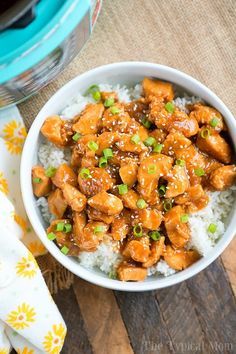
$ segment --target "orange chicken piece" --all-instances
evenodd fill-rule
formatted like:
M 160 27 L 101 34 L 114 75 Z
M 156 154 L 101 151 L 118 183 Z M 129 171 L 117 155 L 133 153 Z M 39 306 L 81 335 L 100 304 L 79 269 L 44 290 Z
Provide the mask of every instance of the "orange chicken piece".
M 168 183 L 166 190 L 165 197 L 168 198 L 172 198 L 185 192 L 189 187 L 190 186 L 186 168 L 181 166 L 175 165 L 169 172 L 166 176 L 165 178 Z
M 104 101 L 108 99 L 114 99 L 114 101 L 117 101 L 118 99 L 117 93 L 115 92 L 110 91 L 106 92 L 107 91 L 102 91 L 101 93 L 100 91 L 101 97 L 101 99 Z
M 138 209 L 137 204 L 137 200 L 138 202 L 139 196 L 137 192 L 136 192 L 132 189 L 130 189 L 126 194 L 122 195 L 122 200 L 125 207 L 133 210 L 137 210 Z
M 206 207 L 209 201 L 209 197 L 208 196 L 205 192 L 200 184 L 199 184 L 192 186 L 183 194 L 176 197 L 175 200 L 176 204 L 183 205 L 183 206 L 188 213 L 192 213 L 202 209 Z
M 147 148 L 141 140 L 136 143 L 132 142 L 132 138 L 133 138 L 135 134 L 134 135 L 122 134 L 120 137 L 119 141 L 116 144 L 117 148 L 122 151 L 125 152 L 129 152 L 133 153 L 138 154 L 144 151 L 147 151 Z
M 177 248 L 181 248 L 185 246 L 188 241 L 190 237 L 190 231 L 188 223 L 185 223 L 181 222 L 181 216 L 185 213 L 182 207 L 180 206 L 175 206 L 169 211 L 165 214 L 164 218 L 166 231 L 169 238 L 172 244 Z
M 118 279 L 122 281 L 144 281 L 147 276 L 147 269 L 140 267 L 138 267 L 130 263 L 126 262 L 122 262 L 118 267 L 117 271 Z
M 87 222 L 86 215 L 84 211 L 79 213 L 74 211 L 73 214 L 73 229 L 74 239 L 76 243 L 76 239 L 80 237 L 80 236 L 83 232 L 83 230 L 85 227 Z
M 137 164 L 128 164 L 121 167 L 120 166 L 119 173 L 123 183 L 129 185 L 127 186 L 131 187 L 135 184 L 137 180 L 137 176 L 138 168 Z
M 172 268 L 176 270 L 182 270 L 188 267 L 194 263 L 199 259 L 200 259 L 200 255 L 194 250 L 190 250 L 180 249 L 176 250 L 174 249 L 169 245 L 168 245 L 164 254 L 164 259 L 168 265 Z
M 76 118 L 76 122 L 73 125 L 73 130 L 83 135 L 92 134 L 93 134 L 97 133 L 100 128 L 101 124 L 101 119 L 104 111 L 104 107 L 102 103 L 98 103 L 96 104 L 88 104 L 85 108 L 84 110 L 78 118 Z
M 33 194 L 34 192 L 35 196 L 40 197 L 44 196 L 50 193 L 52 185 L 51 182 L 50 178 L 45 175 L 45 171 L 43 167 L 39 165 L 37 165 L 32 168 L 32 178 Z
M 156 129 L 152 131 L 151 131 L 149 135 L 155 138 L 157 143 L 159 143 L 159 144 L 164 142 L 166 138 L 167 134 L 163 129 Z
M 68 205 L 63 195 L 62 191 L 58 188 L 55 189 L 55 190 L 50 193 L 48 199 L 48 203 L 49 211 L 58 218 L 62 218 L 66 210 Z
M 111 225 L 111 234 L 114 240 L 122 241 L 126 237 L 128 233 L 130 228 L 129 225 L 129 220 L 130 222 L 128 215 L 118 215 L 114 220 Z
M 143 227 L 148 229 L 150 230 L 154 230 L 158 229 L 163 219 L 162 214 L 161 212 L 155 209 L 145 208 L 147 209 L 140 209 L 138 210 L 138 214 L 137 216 L 139 221 L 142 225 Z
M 73 186 L 76 186 L 77 184 L 77 176 L 75 172 L 73 171 L 71 167 L 70 167 L 65 163 L 63 164 L 61 164 L 57 169 L 54 176 L 51 178 L 54 185 L 59 188 L 63 188 L 64 184 L 67 183 Z
M 112 194 L 103 191 L 88 199 L 88 204 L 92 207 L 100 211 L 109 215 L 115 215 L 120 213 L 123 209 L 123 204 L 121 200 L 119 198 Z
M 114 216 L 110 216 L 96 209 L 89 207 L 87 209 L 87 213 L 90 220 L 98 221 L 102 221 L 106 223 L 107 224 L 111 224 L 114 220 Z
M 155 96 L 159 98 L 162 98 L 167 101 L 172 101 L 174 97 L 174 92 L 172 84 L 163 81 L 150 79 L 145 77 L 142 83 L 143 89 L 145 96 Z
M 164 245 L 165 237 L 161 235 L 160 240 L 152 242 L 150 253 L 150 254 L 146 262 L 145 262 L 141 265 L 145 268 L 148 268 L 152 266 L 157 263 L 160 259 L 161 256 L 163 256 L 165 249 L 165 243 Z
M 175 156 L 177 150 L 180 154 L 182 149 L 186 149 L 188 147 L 192 144 L 191 140 L 185 137 L 182 132 L 176 131 L 168 134 L 164 142 L 163 146 L 162 153 L 171 156 Z
M 76 236 L 75 241 L 76 243 L 79 247 L 81 251 L 94 252 L 97 248 L 99 244 L 100 241 L 102 240 L 108 229 L 108 227 L 105 223 L 99 222 L 89 222 L 83 229 L 83 231 L 77 235 Z M 97 227 L 101 228 L 101 231 L 97 232 L 96 229 Z
M 123 256 L 127 258 L 129 258 L 131 257 L 134 261 L 139 262 L 146 262 L 148 259 L 150 253 L 149 242 L 149 237 L 143 237 L 138 240 L 132 240 L 127 243 L 125 248 L 123 252 Z
M 215 120 L 216 118 L 216 124 L 217 124 L 214 129 L 219 132 L 224 129 L 225 126 L 224 123 L 222 115 L 215 109 L 211 107 L 203 105 L 199 103 L 194 105 L 193 104 L 193 109 L 191 113 L 190 114 L 190 118 L 194 117 L 194 118 L 198 121 L 199 125 L 211 125 L 213 119 Z
M 216 190 L 220 191 L 225 190 L 227 189 L 233 185 L 236 179 L 236 166 L 234 165 L 227 165 L 229 166 L 224 166 L 219 168 L 215 170 L 210 173 L 209 181 L 211 186 Z
M 63 134 L 63 127 L 65 123 L 58 115 L 54 115 L 56 116 L 49 116 L 44 122 L 42 127 L 41 128 L 41 132 L 49 141 L 58 146 L 63 146 L 67 145 L 68 141 L 65 134 Z
M 217 132 L 213 129 L 207 128 L 210 133 L 210 135 L 206 137 L 202 137 L 203 133 L 206 128 L 202 127 L 198 135 L 197 139 L 196 144 L 200 150 L 210 155 L 220 161 L 224 163 L 230 163 L 231 159 L 231 155 L 232 155 L 230 146 L 229 145 L 225 140 L 225 139 L 220 136 L 218 132 Z
M 116 105 L 112 107 L 105 110 L 102 120 L 102 127 L 108 131 L 119 132 L 123 133 L 127 131 L 131 122 L 131 119 L 128 113 L 124 111 L 124 106 L 121 104 L 116 103 Z M 117 108 L 118 112 L 114 114 L 114 108 Z
M 66 201 L 72 209 L 73 210 L 79 212 L 80 212 L 85 208 L 87 199 L 86 198 L 78 189 L 67 183 L 65 183 L 62 189 L 64 197 Z
M 111 178 L 109 174 L 105 169 L 96 167 L 93 167 L 89 168 L 90 175 L 88 178 L 84 178 L 83 175 L 80 174 L 81 170 L 79 171 L 78 176 L 78 183 L 81 191 L 84 195 L 91 196 L 95 195 L 102 191 L 106 191 L 112 188 L 114 184 L 114 180 Z
M 102 135 L 101 133 L 97 139 L 98 149 L 96 152 L 96 154 L 100 156 L 103 154 L 103 150 L 107 148 L 111 148 L 114 144 L 115 143 L 119 140 L 119 134 L 116 132 L 103 132 Z

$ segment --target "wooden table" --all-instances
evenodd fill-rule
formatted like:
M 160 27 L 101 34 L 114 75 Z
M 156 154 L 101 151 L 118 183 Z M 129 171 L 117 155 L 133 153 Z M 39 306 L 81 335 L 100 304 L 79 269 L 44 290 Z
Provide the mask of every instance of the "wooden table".
M 233 241 L 220 259 L 193 278 L 178 285 L 162 290 L 143 293 L 125 293 L 103 289 L 76 278 L 70 290 L 60 291 L 54 298 L 67 323 L 68 333 L 62 354 L 103 354 L 202 353 L 206 354 L 217 353 L 236 353 L 236 306 L 234 294 L 236 290 L 236 240 Z M 79 57 L 75 59 L 58 79 L 41 91 L 39 95 L 20 105 L 20 109 L 29 127 L 36 114 L 51 95 L 68 80 L 90 68 L 106 63 L 125 60 L 140 60 L 156 62 L 178 68 L 194 76 L 203 82 L 220 96 L 232 111 L 236 113 L 236 73 L 235 66 L 236 32 L 236 9 L 234 0 L 114 0 L 104 0 L 102 12 L 90 41 Z

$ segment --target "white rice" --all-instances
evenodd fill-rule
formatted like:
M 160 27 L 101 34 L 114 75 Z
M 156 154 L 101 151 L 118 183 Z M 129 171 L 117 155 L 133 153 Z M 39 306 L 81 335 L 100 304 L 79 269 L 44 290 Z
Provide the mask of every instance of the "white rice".
M 193 214 L 189 218 L 189 222 L 191 230 L 191 239 L 188 244 L 188 248 L 194 248 L 203 256 L 207 255 L 218 241 L 224 234 L 227 222 L 227 217 L 232 209 L 235 198 L 233 191 L 234 187 L 228 190 L 221 192 L 213 192 L 209 193 L 209 203 L 205 209 Z M 115 272 L 117 266 L 123 257 L 113 249 L 114 243 L 110 240 L 109 242 L 100 244 L 95 252 L 81 252 L 78 258 L 81 265 L 87 268 L 97 268 L 107 274 Z M 61 164 L 70 161 L 70 152 L 66 149 L 61 149 L 43 139 L 39 149 L 38 155 L 40 163 L 46 168 L 50 166 L 57 167 Z M 134 99 L 138 99 L 141 95 L 142 87 L 138 84 L 131 88 L 126 86 L 102 84 L 98 85 L 101 91 L 116 91 L 121 102 L 129 102 Z M 85 97 L 79 93 L 66 108 L 61 113 L 61 117 L 69 119 L 80 113 L 88 103 L 96 102 L 90 97 Z M 157 264 L 148 269 L 148 276 L 156 275 L 169 276 L 177 272 L 169 266 L 164 260 L 160 260 Z M 202 101 L 199 97 L 191 96 L 185 94 L 178 97 L 172 102 L 182 111 L 189 113 L 188 109 L 186 105 Z M 48 225 L 54 217 L 50 213 L 48 207 L 47 199 L 43 197 L 38 199 L 36 203 L 40 209 L 43 218 Z M 207 230 L 210 223 L 216 224 L 217 228 L 214 234 L 209 233 Z

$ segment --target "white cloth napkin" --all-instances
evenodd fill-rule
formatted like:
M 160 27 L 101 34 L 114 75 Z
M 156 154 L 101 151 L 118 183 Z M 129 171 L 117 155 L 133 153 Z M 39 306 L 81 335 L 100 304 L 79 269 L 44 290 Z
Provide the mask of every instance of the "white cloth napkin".
M 17 107 L 0 111 L 0 354 L 8 354 L 13 346 L 19 354 L 32 354 L 45 353 L 56 354 L 61 352 L 66 332 L 66 326 L 48 290 L 33 254 L 37 256 L 45 253 L 45 249 L 34 233 L 27 218 L 22 202 L 19 179 L 19 170 L 21 153 L 26 134 L 23 122 Z

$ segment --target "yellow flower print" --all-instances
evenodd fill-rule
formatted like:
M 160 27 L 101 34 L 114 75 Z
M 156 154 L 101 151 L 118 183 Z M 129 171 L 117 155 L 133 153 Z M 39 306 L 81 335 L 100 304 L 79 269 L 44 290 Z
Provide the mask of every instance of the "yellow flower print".
M 1 171 L 0 173 L 0 191 L 4 193 L 4 194 L 8 194 L 9 190 L 7 180 L 3 177 L 3 173 Z
M 38 268 L 37 262 L 35 260 L 31 253 L 29 252 L 27 257 L 23 257 L 16 265 L 17 275 L 24 277 L 31 278 L 35 276 L 37 272 Z
M 0 348 L 0 354 L 8 354 L 9 352 L 10 351 L 6 348 Z
M 13 120 L 8 123 L 5 126 L 3 130 L 3 138 L 5 139 L 5 143 L 9 152 L 13 154 L 20 154 L 25 140 L 26 135 L 26 131 L 22 123 L 15 120 Z
M 8 316 L 6 321 L 10 326 L 16 330 L 21 330 L 26 328 L 30 326 L 35 320 L 36 313 L 34 308 L 25 303 L 23 303 L 17 307 L 17 310 L 11 312 Z
M 22 217 L 14 212 L 13 211 L 12 215 L 14 219 L 15 222 L 21 227 L 23 234 L 22 236 L 24 237 L 25 233 L 26 235 L 27 225 L 27 221 Z
M 63 345 L 66 332 L 65 328 L 61 323 L 58 325 L 53 325 L 52 330 L 50 330 L 44 338 L 44 340 L 43 344 L 45 352 L 51 354 L 56 354 L 60 353 L 60 351 Z
M 35 351 L 26 347 L 22 348 L 24 349 L 19 349 L 15 350 L 17 351 L 17 354 L 34 354 L 35 352 Z
M 28 244 L 26 244 L 27 247 L 31 253 L 35 256 L 37 256 L 45 254 L 47 251 L 43 244 L 41 242 L 37 241 L 33 241 Z

